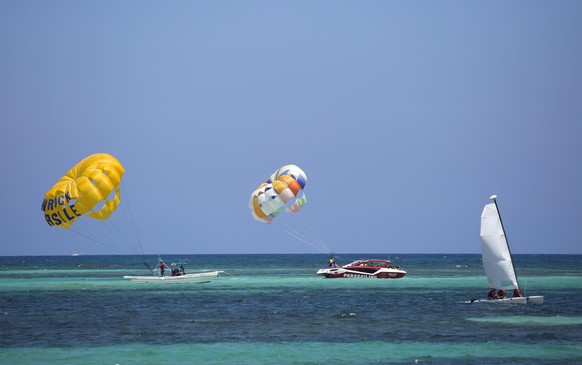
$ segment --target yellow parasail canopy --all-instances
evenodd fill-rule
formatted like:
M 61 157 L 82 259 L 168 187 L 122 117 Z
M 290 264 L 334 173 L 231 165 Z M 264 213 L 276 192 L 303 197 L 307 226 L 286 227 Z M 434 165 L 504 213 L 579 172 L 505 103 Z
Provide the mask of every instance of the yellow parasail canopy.
M 119 161 L 114 157 L 105 153 L 98 153 L 87 157 L 82 160 L 71 169 L 50 189 L 46 192 L 41 209 L 44 213 L 45 219 L 50 226 L 69 228 L 79 217 L 86 216 L 90 218 L 104 220 L 108 219 L 120 203 L 120 183 L 125 170 Z

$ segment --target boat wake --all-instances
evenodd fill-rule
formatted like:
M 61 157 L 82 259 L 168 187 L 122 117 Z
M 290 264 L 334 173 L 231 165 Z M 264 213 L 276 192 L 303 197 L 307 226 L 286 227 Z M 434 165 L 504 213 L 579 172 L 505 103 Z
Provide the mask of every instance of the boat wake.
M 468 318 L 466 319 L 473 322 L 486 323 L 513 324 L 516 325 L 538 325 L 553 326 L 576 325 L 582 325 L 582 316 L 505 316 L 503 317 L 490 317 Z

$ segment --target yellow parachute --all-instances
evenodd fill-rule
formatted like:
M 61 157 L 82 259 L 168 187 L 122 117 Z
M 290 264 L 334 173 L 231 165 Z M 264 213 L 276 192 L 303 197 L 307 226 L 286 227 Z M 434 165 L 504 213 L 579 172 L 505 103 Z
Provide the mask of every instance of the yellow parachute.
M 67 228 L 71 228 L 72 224 L 80 217 L 84 216 L 95 219 L 104 220 L 108 219 L 117 208 L 120 202 L 120 187 L 121 179 L 125 171 L 120 162 L 114 157 L 104 152 L 86 157 L 65 174 L 53 187 L 46 192 L 41 209 L 44 213 L 45 219 L 49 225 Z
M 275 216 L 284 210 L 295 213 L 299 212 L 306 202 L 306 197 L 303 192 L 307 179 L 306 175 L 297 165 L 285 165 L 274 172 L 265 183 L 261 184 L 251 195 L 249 202 L 249 207 L 254 218 L 267 224 L 271 223 Z

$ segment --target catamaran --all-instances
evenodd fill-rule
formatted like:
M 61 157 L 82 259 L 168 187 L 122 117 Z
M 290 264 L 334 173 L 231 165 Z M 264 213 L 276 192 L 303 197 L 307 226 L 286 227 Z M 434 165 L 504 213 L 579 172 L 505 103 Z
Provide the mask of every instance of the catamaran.
M 497 204 L 497 196 L 493 194 L 490 198 L 494 202 L 485 205 L 481 216 L 481 227 L 480 232 L 482 251 L 482 259 L 489 286 L 488 299 L 473 299 L 465 303 L 511 303 L 534 304 L 543 304 L 544 296 L 526 296 L 521 292 L 517 276 L 515 270 L 505 230 Z M 510 291 L 508 294 L 506 290 Z

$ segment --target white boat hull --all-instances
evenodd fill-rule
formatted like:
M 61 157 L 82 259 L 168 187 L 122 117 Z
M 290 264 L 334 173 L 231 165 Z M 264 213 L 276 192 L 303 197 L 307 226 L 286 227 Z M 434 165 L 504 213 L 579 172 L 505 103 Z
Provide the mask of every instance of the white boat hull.
M 468 301 L 463 302 L 469 304 L 476 303 L 502 304 L 510 303 L 519 304 L 524 304 L 539 305 L 543 304 L 544 300 L 544 296 L 527 296 L 523 297 L 516 297 L 501 299 L 475 299 Z
M 123 276 L 123 279 L 130 280 L 134 282 L 147 283 L 161 283 L 165 284 L 186 283 L 206 283 L 210 282 L 221 273 L 224 271 L 212 271 L 210 272 L 205 272 L 189 274 L 177 276 Z

